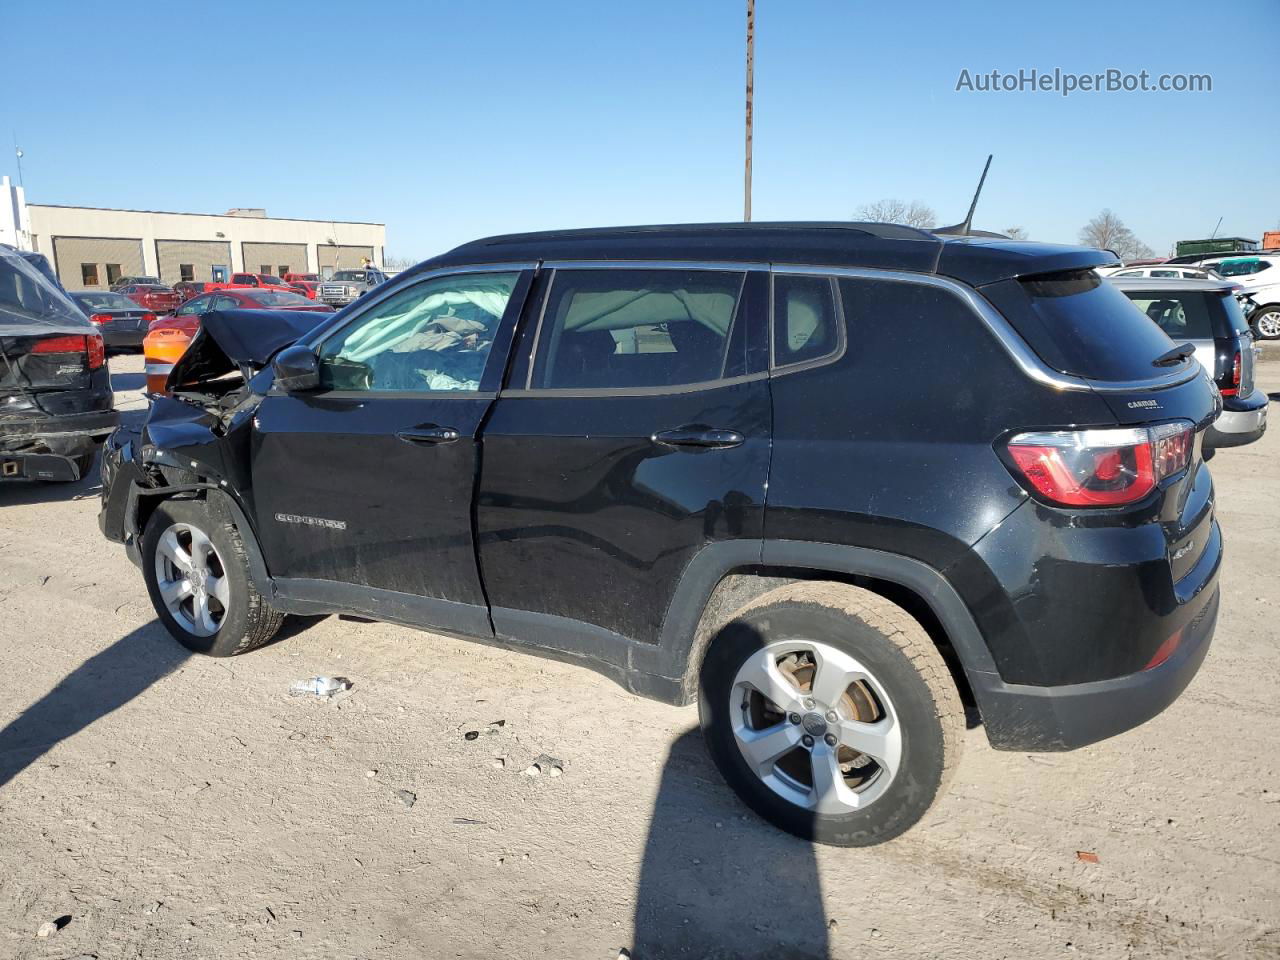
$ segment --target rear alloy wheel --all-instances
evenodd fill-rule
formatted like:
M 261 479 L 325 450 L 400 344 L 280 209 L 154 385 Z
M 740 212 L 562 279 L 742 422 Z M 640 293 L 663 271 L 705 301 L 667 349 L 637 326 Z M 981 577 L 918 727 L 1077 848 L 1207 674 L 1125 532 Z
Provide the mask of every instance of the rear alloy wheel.
M 700 716 L 709 751 L 727 781 L 754 810 L 779 827 L 807 839 L 842 846 L 870 845 L 893 838 L 918 822 L 941 792 L 958 759 L 964 715 L 955 685 L 934 644 L 917 621 L 890 601 L 866 590 L 835 583 L 797 583 L 772 590 L 741 610 L 711 645 L 700 675 Z
M 254 586 L 248 572 L 247 556 L 236 526 L 215 515 L 203 500 L 168 500 L 155 507 L 142 538 L 143 570 L 153 606 L 170 633 L 190 650 L 214 656 L 230 656 L 246 652 L 266 643 L 279 629 L 284 616 L 270 608 Z
M 1261 339 L 1270 340 L 1280 339 L 1280 305 L 1272 305 L 1264 308 L 1253 317 L 1252 324 L 1258 335 Z

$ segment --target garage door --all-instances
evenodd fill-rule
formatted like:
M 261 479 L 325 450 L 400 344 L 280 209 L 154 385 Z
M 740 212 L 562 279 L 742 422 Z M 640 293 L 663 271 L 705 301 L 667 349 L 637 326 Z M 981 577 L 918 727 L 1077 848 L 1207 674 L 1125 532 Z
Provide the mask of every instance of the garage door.
M 172 284 L 182 280 L 208 282 L 213 280 L 213 266 L 221 266 L 224 270 L 224 278 L 230 274 L 232 262 L 230 244 L 226 242 L 206 241 L 156 240 L 156 248 L 160 279 L 165 283 Z
M 281 275 L 291 272 L 303 273 L 308 272 L 306 244 L 249 243 L 242 243 L 243 269 L 247 272 Z
M 318 245 L 317 250 L 320 269 L 323 274 L 327 269 L 331 272 L 338 269 L 358 269 L 363 265 L 362 258 L 373 259 L 373 250 L 372 246 L 330 245 Z
M 118 276 L 143 275 L 142 239 L 128 239 L 54 236 L 53 241 L 55 268 L 60 282 L 69 290 L 92 289 L 105 290 Z

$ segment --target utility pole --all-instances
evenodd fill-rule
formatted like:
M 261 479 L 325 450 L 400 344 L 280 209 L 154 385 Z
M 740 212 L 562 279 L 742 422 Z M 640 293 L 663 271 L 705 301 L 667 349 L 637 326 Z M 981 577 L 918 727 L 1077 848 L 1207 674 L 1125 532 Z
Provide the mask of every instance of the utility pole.
M 753 85 L 754 63 L 754 26 L 755 0 L 747 0 L 746 74 L 745 139 L 744 196 L 744 221 L 752 221 L 752 146 L 753 124 Z

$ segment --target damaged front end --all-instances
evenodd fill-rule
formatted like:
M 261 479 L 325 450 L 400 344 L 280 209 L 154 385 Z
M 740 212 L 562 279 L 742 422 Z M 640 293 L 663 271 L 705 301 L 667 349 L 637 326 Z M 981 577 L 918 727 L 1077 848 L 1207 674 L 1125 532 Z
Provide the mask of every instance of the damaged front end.
M 108 539 L 124 544 L 131 559 L 140 564 L 139 541 L 152 507 L 166 497 L 202 498 L 223 505 L 229 521 L 242 526 L 252 514 L 252 475 L 248 465 L 254 412 L 273 384 L 272 356 L 314 328 L 316 317 L 283 311 L 237 310 L 212 312 L 203 316 L 200 329 L 170 374 L 164 394 L 152 394 L 149 415 L 141 428 L 117 430 L 108 440 L 103 453 L 100 529 Z

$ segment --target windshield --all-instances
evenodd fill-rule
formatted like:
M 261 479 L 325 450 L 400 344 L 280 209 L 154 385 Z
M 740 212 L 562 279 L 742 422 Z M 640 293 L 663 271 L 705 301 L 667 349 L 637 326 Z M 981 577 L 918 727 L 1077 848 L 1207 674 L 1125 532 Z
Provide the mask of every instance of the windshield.
M 1217 264 L 1213 269 L 1222 277 L 1247 276 L 1259 271 L 1259 260 L 1255 258 L 1245 258 L 1224 261 Z
M 336 272 L 332 280 L 339 281 L 365 282 L 367 276 L 366 272 L 362 271 L 345 270 Z
M 299 294 L 271 291 L 252 291 L 244 294 L 244 298 L 265 306 L 278 307 L 289 306 L 313 306 L 313 301 Z
M 273 275 L 264 274 L 260 276 L 260 281 L 265 284 L 278 285 L 284 285 L 284 282 L 280 278 Z
M 83 308 L 87 311 L 120 310 L 135 310 L 139 309 L 137 304 L 122 294 L 95 291 L 93 292 L 73 293 L 72 298 Z

